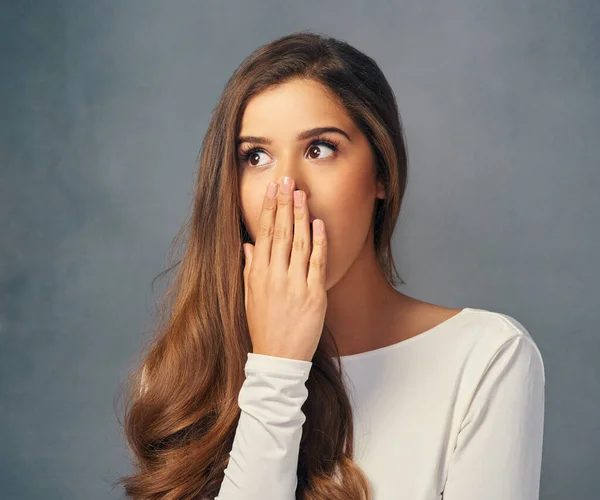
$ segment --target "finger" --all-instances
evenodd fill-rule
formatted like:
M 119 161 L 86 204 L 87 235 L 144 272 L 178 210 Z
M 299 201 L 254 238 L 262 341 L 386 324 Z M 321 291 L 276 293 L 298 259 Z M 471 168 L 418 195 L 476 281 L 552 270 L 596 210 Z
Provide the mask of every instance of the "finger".
M 275 219 L 277 208 L 277 195 L 278 187 L 277 183 L 269 183 L 275 185 L 274 191 L 270 191 L 268 186 L 263 200 L 263 204 L 259 220 L 259 225 L 253 255 L 254 266 L 259 269 L 266 269 L 269 265 L 271 257 L 271 252 Z
M 313 236 L 312 251 L 309 260 L 309 267 L 307 281 L 309 288 L 317 289 L 321 289 L 325 288 L 326 277 L 327 251 L 327 241 L 324 223 L 320 218 L 313 221 Z
M 247 288 L 248 279 L 249 265 L 246 247 L 243 244 L 244 260 L 243 276 L 244 298 L 245 308 L 247 311 L 247 304 L 248 286 Z
M 245 258 L 244 263 L 243 275 L 244 283 L 244 297 L 245 307 L 247 310 L 248 285 L 249 273 L 252 262 L 252 252 L 250 248 L 251 244 L 243 244 L 243 249 Z
M 306 194 L 302 191 L 298 190 L 294 192 L 294 232 L 288 273 L 293 278 L 299 280 L 306 285 L 308 260 L 310 255 L 311 241 L 309 215 L 308 208 L 306 202 Z
M 253 245 L 250 243 L 245 243 L 241 246 L 243 247 L 244 266 L 244 270 L 249 270 L 250 267 L 252 262 Z
M 272 244 L 270 265 L 283 269 L 288 272 L 291 248 L 293 236 L 293 220 L 294 216 L 293 209 L 293 197 L 292 193 L 294 185 L 294 180 L 285 176 L 281 181 L 279 188 L 277 203 L 277 208 L 273 233 L 273 240 Z

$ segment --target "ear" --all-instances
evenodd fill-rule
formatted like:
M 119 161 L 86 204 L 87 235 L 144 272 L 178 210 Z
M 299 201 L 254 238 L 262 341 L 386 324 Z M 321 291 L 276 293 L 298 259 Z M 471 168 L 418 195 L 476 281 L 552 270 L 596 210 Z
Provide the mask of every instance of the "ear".
M 385 193 L 386 195 L 385 188 L 385 187 L 382 182 L 378 181 L 377 184 L 377 186 L 376 197 L 380 199 L 385 199 Z

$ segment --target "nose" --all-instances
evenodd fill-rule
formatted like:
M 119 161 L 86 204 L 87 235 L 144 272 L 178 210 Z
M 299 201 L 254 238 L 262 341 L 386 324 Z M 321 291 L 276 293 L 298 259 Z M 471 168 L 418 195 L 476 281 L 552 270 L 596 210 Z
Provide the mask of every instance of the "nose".
M 280 176 L 277 182 L 281 188 L 283 184 L 284 177 L 289 177 L 292 181 L 292 190 L 302 190 L 306 194 L 307 200 L 309 196 L 309 191 L 306 186 L 307 186 L 305 182 L 296 175 L 296 177 L 288 173 Z
M 279 186 L 282 186 L 284 177 L 288 177 L 292 179 L 292 190 L 302 190 L 305 194 L 305 202 L 307 207 L 309 206 L 310 192 L 307 184 L 301 176 L 297 176 L 295 177 L 289 173 L 285 173 L 279 177 L 278 182 Z M 311 214 L 309 208 L 309 222 L 312 223 L 316 217 Z

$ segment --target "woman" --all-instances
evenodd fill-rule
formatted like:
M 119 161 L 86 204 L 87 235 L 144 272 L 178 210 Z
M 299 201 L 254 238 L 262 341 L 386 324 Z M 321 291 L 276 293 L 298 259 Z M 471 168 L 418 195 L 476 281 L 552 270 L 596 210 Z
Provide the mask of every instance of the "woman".
M 186 226 L 185 254 L 163 304 L 169 309 L 133 378 L 124 429 L 137 466 L 135 474 L 121 479 L 129 499 L 297 499 L 530 500 L 538 498 L 542 447 L 545 375 L 541 354 L 525 327 L 508 315 L 475 308 L 450 309 L 412 298 L 394 289 L 398 281 L 390 244 L 407 184 L 407 153 L 394 94 L 376 62 L 343 41 L 310 32 L 299 32 L 280 38 L 256 50 L 234 71 L 214 112 L 201 151 L 193 212 Z

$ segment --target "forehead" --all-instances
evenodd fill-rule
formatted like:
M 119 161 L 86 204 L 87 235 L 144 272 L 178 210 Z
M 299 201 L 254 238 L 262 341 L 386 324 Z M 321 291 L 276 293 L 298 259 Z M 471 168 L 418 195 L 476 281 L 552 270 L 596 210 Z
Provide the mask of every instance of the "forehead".
M 252 98 L 244 111 L 241 122 L 240 135 L 267 135 L 275 137 L 277 133 L 286 135 L 317 126 L 336 125 L 346 129 L 353 129 L 352 121 L 345 108 L 330 92 L 326 87 L 312 80 L 293 80 L 267 90 Z

